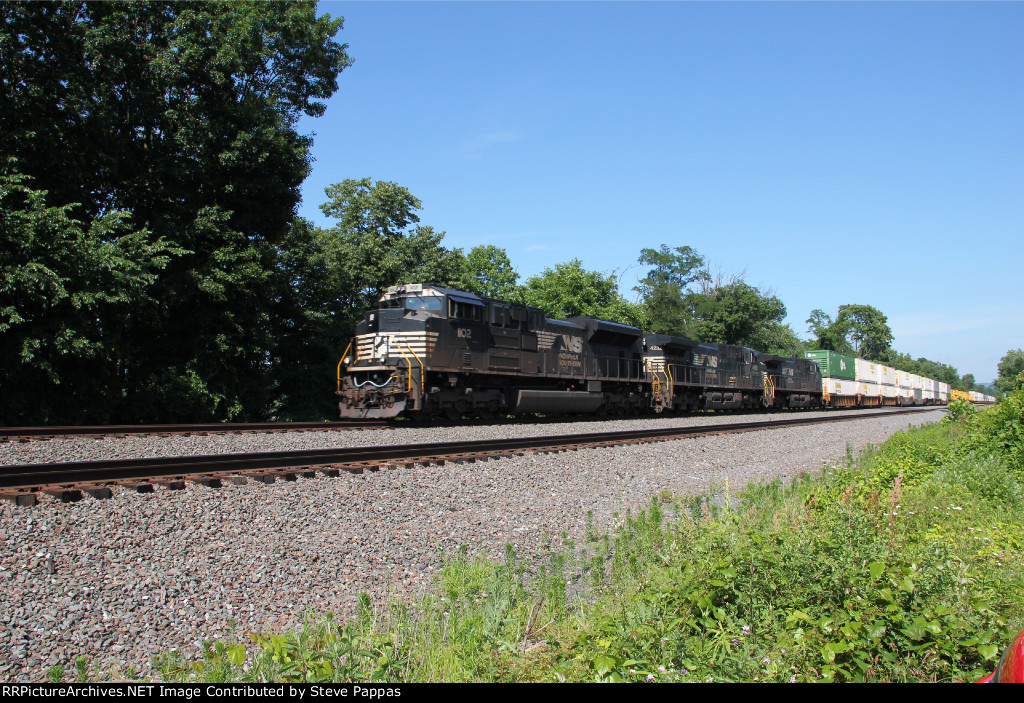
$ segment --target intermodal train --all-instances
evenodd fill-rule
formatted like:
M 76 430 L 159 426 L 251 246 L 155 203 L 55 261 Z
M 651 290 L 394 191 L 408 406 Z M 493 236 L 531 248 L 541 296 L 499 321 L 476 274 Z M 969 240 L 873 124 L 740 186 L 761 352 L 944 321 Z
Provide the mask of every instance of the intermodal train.
M 811 358 L 790 358 L 761 353 L 748 347 L 700 342 L 681 337 L 646 333 L 636 327 L 590 317 L 550 318 L 540 309 L 430 284 L 411 284 L 388 287 L 377 308 L 367 313 L 337 365 L 337 393 L 341 417 L 386 419 L 400 415 L 456 418 L 472 414 L 487 419 L 499 414 L 550 413 L 587 413 L 617 415 L 708 409 L 773 409 L 945 402 L 949 395 L 911 387 L 902 393 L 900 378 L 911 384 L 910 375 L 885 375 L 872 382 L 856 373 L 861 360 L 828 352 L 807 352 Z

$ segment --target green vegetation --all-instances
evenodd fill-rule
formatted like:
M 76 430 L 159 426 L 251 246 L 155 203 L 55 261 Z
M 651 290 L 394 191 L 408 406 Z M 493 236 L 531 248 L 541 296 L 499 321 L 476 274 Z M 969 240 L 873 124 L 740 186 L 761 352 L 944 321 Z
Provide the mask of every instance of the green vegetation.
M 638 514 L 626 514 L 612 533 L 599 534 L 588 520 L 582 545 L 563 538 L 539 564 L 527 565 L 509 547 L 502 564 L 460 553 L 447 562 L 432 594 L 377 610 L 363 595 L 357 619 L 341 624 L 329 616 L 310 618 L 300 630 L 282 635 L 252 635 L 247 642 L 209 643 L 204 660 L 191 663 L 172 653 L 157 662 L 163 678 L 170 681 L 920 681 L 973 681 L 991 669 L 1024 620 L 1024 389 L 1006 401 L 979 413 L 968 403 L 953 403 L 944 422 L 898 434 L 880 447 L 826 469 L 820 477 L 750 487 L 738 496 L 726 491 L 676 500 L 664 493 Z
M 1001 359 L 997 367 L 998 372 L 998 376 L 994 383 L 996 390 L 1001 393 L 1008 393 L 1020 387 L 1021 381 L 1022 383 L 1020 374 L 1024 373 L 1024 350 L 1020 349 L 1008 351 L 1006 355 Z

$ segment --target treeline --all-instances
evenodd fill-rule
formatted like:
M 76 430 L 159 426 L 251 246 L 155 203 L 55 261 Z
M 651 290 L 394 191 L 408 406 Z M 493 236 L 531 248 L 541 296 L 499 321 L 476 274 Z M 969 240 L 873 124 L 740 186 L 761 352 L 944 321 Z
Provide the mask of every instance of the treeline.
M 330 391 L 338 358 L 364 313 L 390 284 L 426 281 L 535 305 L 555 316 L 594 315 L 657 331 L 791 355 L 822 346 L 905 364 L 934 363 L 904 359 L 887 347 L 892 337 L 881 313 L 867 306 L 845 306 L 833 321 L 818 310 L 812 316 L 817 340 L 802 340 L 783 322 L 787 309 L 777 297 L 734 277 L 713 274 L 703 257 L 689 247 L 643 249 L 638 259 L 646 271 L 631 302 L 621 294 L 615 276 L 585 270 L 579 260 L 557 264 L 522 282 L 504 249 L 485 245 L 466 251 L 444 247 L 444 232 L 420 223 L 421 202 L 404 187 L 387 181 L 344 180 L 328 188 L 322 210 L 335 224 L 323 229 L 297 217 L 300 185 L 309 172 L 311 138 L 296 131 L 299 117 L 322 115 L 342 71 L 352 63 L 345 45 L 334 40 L 343 20 L 317 16 L 314 2 L 0 3 L 0 283 L 0 420 L 3 424 L 208 421 L 331 417 L 336 413 Z M 945 375 L 909 368 L 946 381 L 957 370 L 936 364 Z

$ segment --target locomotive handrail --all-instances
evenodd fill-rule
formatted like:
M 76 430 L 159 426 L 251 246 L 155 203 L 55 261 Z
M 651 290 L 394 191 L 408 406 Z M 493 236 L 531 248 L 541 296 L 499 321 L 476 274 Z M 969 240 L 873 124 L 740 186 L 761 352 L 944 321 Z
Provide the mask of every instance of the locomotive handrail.
M 337 368 L 337 390 L 340 394 L 341 388 L 341 367 L 345 360 L 350 349 L 351 349 L 353 341 L 351 339 L 344 352 L 339 360 Z
M 396 342 L 395 347 L 406 361 L 408 369 L 407 382 L 407 386 L 406 393 L 412 393 L 412 364 L 409 358 L 401 348 L 401 343 Z M 389 337 L 389 343 L 390 343 L 395 341 L 393 337 Z
M 421 376 L 420 389 L 420 395 L 422 396 L 423 389 L 425 385 L 425 370 L 423 362 L 418 356 L 409 343 L 406 343 L 406 347 L 420 365 Z M 411 373 L 410 372 L 409 391 L 411 394 L 412 384 Z

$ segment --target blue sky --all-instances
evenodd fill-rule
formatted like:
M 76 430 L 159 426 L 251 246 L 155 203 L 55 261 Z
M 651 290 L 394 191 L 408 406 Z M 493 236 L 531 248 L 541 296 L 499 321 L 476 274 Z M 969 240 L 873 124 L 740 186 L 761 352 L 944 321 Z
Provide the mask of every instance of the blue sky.
M 340 37 L 356 63 L 344 72 L 324 118 L 303 121 L 301 131 L 315 133 L 313 173 L 303 186 L 302 215 L 324 226 L 332 224 L 319 213 L 324 187 L 345 178 L 397 181 L 422 200 L 421 223 L 446 231 L 445 245 L 467 249 L 482 243 L 504 247 L 523 279 L 557 263 L 580 257 L 586 268 L 621 275 L 621 293 L 633 300 L 641 248 L 690 245 L 719 270 L 775 293 L 788 306 L 788 321 L 800 337 L 808 337 L 806 319 L 816 307 L 834 316 L 839 304 L 871 304 L 887 314 L 897 350 L 951 364 L 985 382 L 995 377 L 998 360 L 1010 349 L 1024 347 L 1024 40 L 1024 3 L 374 2 L 321 2 L 321 11 L 346 18 Z

